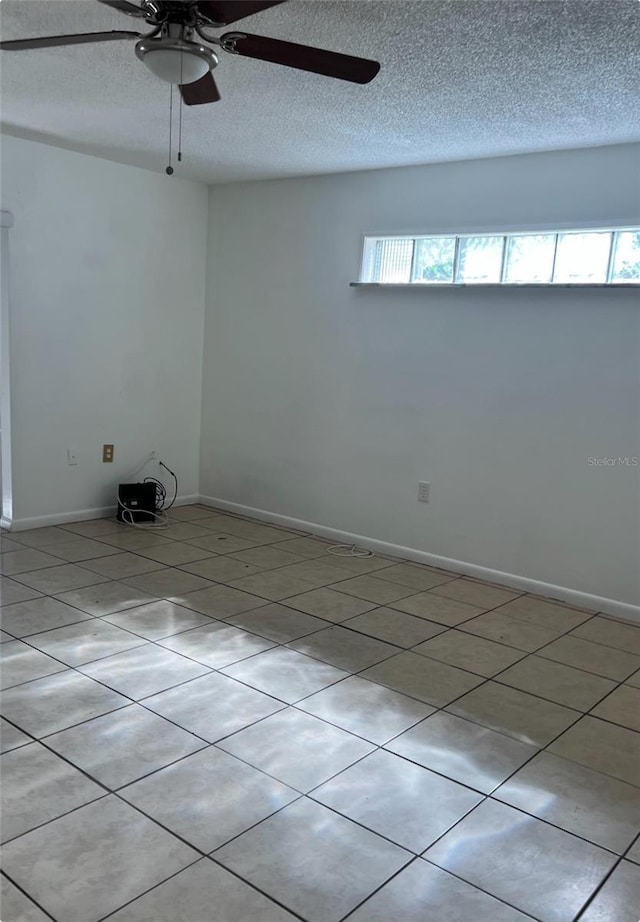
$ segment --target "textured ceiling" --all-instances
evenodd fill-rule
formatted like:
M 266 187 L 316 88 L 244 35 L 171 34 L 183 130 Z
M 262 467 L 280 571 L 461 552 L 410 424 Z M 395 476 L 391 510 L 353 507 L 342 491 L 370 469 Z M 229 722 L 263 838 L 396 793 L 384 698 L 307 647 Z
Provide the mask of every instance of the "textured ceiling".
M 223 98 L 218 104 L 183 110 L 183 162 L 175 173 L 210 182 L 299 175 L 445 161 L 541 150 L 640 141 L 640 2 L 636 0 L 326 0 L 291 0 L 231 27 L 380 60 L 383 68 L 372 84 L 361 86 L 222 53 L 215 76 Z M 168 161 L 169 86 L 150 74 L 135 56 L 133 40 L 99 45 L 0 53 L 2 123 L 7 132 L 161 171 Z M 3 39 L 115 29 L 146 31 L 146 24 L 90 0 L 3 0 L 0 10 Z

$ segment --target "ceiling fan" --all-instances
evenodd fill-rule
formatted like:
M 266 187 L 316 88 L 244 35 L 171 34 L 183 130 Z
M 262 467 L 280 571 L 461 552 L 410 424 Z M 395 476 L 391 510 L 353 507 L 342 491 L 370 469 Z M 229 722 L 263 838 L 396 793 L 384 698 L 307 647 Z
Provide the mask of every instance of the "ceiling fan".
M 135 53 L 151 71 L 163 80 L 179 86 L 184 103 L 191 106 L 215 102 L 221 98 L 212 74 L 219 58 L 209 45 L 213 45 L 229 53 L 273 63 L 361 84 L 369 83 L 381 69 L 379 62 L 243 32 L 228 32 L 219 37 L 209 34 L 207 30 L 220 28 L 279 4 L 286 0 L 144 0 L 138 5 L 127 0 L 97 0 L 103 4 L 132 17 L 145 20 L 153 29 L 146 35 L 132 31 L 114 31 L 51 36 L 0 42 L 1 50 L 26 50 L 136 38 Z

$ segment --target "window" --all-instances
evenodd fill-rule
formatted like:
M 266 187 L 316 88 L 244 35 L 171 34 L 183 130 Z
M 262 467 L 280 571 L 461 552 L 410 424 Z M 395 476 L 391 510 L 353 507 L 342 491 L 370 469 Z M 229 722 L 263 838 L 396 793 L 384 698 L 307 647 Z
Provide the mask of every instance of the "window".
M 640 284 L 640 229 L 626 229 L 503 234 L 389 237 L 366 237 L 364 243 L 361 283 L 450 285 L 456 284 Z

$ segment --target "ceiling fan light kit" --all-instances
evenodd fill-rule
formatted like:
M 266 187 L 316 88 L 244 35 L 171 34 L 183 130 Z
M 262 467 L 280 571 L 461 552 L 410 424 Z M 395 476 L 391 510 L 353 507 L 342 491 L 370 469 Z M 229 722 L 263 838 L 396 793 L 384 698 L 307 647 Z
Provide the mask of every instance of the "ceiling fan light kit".
M 135 48 L 136 55 L 152 73 L 164 81 L 181 86 L 191 84 L 204 77 L 218 64 L 218 57 L 212 49 L 200 43 L 192 41 L 190 37 L 192 33 L 180 24 L 168 24 L 158 37 L 147 37 L 137 42 Z

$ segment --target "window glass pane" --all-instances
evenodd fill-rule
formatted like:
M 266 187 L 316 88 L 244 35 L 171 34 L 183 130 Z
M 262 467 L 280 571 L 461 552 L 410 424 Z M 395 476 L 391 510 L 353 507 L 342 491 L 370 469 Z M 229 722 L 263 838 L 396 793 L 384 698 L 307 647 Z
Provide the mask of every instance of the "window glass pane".
M 459 239 L 458 261 L 456 272 L 456 282 L 490 283 L 500 283 L 501 277 L 503 248 L 504 238 L 500 236 L 480 236 L 476 237 L 464 237 Z
M 414 242 L 413 238 L 377 240 L 373 281 L 387 283 L 408 283 L 410 279 Z
M 552 277 L 555 245 L 555 233 L 544 235 L 519 235 L 508 238 L 508 250 L 504 281 L 514 283 L 536 282 L 541 283 L 550 282 Z
M 557 283 L 602 283 L 606 282 L 611 240 L 611 233 L 570 233 L 558 235 L 558 240 L 555 269 L 553 281 Z
M 455 237 L 426 237 L 416 239 L 416 245 L 412 281 L 426 283 L 451 283 L 453 279 L 453 271 L 455 251 Z
M 628 232 L 618 232 L 616 236 L 611 278 L 611 282 L 640 283 L 640 231 L 630 231 Z

